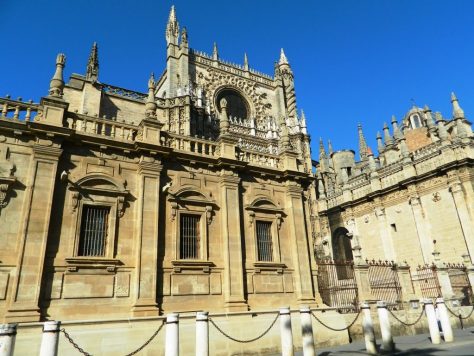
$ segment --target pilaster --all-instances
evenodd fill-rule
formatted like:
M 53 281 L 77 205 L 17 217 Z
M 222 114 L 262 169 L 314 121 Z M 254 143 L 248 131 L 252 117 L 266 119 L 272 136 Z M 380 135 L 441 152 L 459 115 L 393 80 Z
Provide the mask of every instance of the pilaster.
M 293 247 L 292 252 L 293 261 L 295 272 L 296 295 L 299 303 L 315 304 L 315 300 L 310 261 L 310 256 L 308 236 L 306 229 L 302 197 L 302 188 L 296 183 L 292 181 L 287 181 L 286 204 L 288 212 L 288 230 L 289 238 Z
M 363 260 L 354 265 L 354 273 L 357 286 L 358 290 L 358 296 L 360 301 L 369 301 L 373 300 L 373 298 L 370 286 L 370 282 L 368 273 L 369 269 L 369 265 Z
M 13 278 L 11 298 L 4 319 L 19 322 L 40 321 L 39 299 L 46 247 L 47 243 L 51 213 L 58 161 L 63 151 L 51 141 L 42 139 L 41 144 L 34 145 L 28 173 L 27 190 L 22 210 L 22 225 L 19 230 L 18 240 L 19 244 L 17 264 Z
M 409 200 L 413 215 L 416 227 L 420 245 L 422 252 L 424 263 L 432 263 L 432 258 L 433 248 L 431 232 L 429 228 L 428 223 L 424 217 L 424 215 L 420 199 L 417 195 L 413 195 Z
M 230 170 L 222 169 L 220 183 L 222 208 L 221 236 L 224 248 L 224 296 L 225 308 L 229 311 L 244 311 L 249 309 L 245 299 L 244 290 L 244 284 L 242 246 L 242 241 L 240 207 L 240 179 L 236 173 Z
M 448 173 L 448 180 L 452 180 L 449 183 L 449 189 L 452 195 L 464 238 L 466 245 L 467 251 L 471 257 L 471 261 L 474 257 L 474 229 L 473 222 L 470 216 L 461 183 L 457 177 L 453 180 Z
M 147 316 L 158 315 L 157 294 L 157 274 L 158 240 L 159 234 L 158 230 L 160 195 L 160 175 L 163 168 L 160 161 L 156 161 L 152 158 L 142 157 L 138 167 L 138 172 L 139 192 L 137 204 L 136 219 L 136 253 L 135 298 L 135 302 L 132 310 L 133 316 Z
M 375 214 L 377 218 L 379 226 L 379 232 L 381 240 L 384 253 L 385 259 L 392 261 L 396 260 L 397 258 L 394 245 L 392 236 L 388 226 L 386 217 L 385 208 L 381 207 L 375 207 Z

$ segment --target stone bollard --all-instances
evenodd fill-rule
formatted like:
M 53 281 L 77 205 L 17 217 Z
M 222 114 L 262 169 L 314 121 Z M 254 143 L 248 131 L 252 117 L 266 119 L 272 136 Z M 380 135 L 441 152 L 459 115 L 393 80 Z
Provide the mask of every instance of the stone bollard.
M 391 352 L 394 348 L 394 344 L 392 335 L 390 322 L 386 302 L 382 301 L 377 301 L 377 309 L 379 320 L 382 338 L 382 345 L 381 349 L 386 352 Z
M 423 303 L 424 303 L 425 311 L 427 317 L 430 334 L 431 338 L 431 342 L 434 344 L 440 344 L 441 341 L 440 336 L 437 320 L 432 300 L 430 299 L 425 299 Z
M 443 337 L 445 342 L 452 342 L 454 339 L 452 328 L 449 317 L 446 305 L 443 298 L 437 298 L 436 301 L 436 305 L 439 313 L 439 317 L 441 326 L 443 333 Z
M 179 313 L 171 313 L 167 315 L 166 322 L 166 330 L 165 351 L 165 356 L 179 356 Z
M 17 323 L 11 323 L 7 324 L 0 324 L 0 356 L 13 356 L 14 352 L 15 340 L 17 332 Z
M 281 338 L 282 356 L 294 356 L 293 341 L 292 336 L 291 319 L 291 315 L 289 307 L 280 308 L 280 328 Z
M 208 316 L 208 312 L 197 312 L 196 315 L 196 356 L 209 356 L 209 333 Z
M 373 355 L 377 354 L 376 340 L 375 337 L 373 324 L 371 316 L 370 305 L 366 302 L 362 302 L 361 307 L 363 316 L 362 327 L 363 325 L 364 338 L 365 342 L 366 350 L 368 354 L 373 354 Z
M 58 352 L 58 346 L 60 327 L 61 321 L 48 321 L 43 323 L 43 331 L 40 352 L 40 356 L 56 356 Z
M 310 308 L 306 306 L 300 307 L 300 316 L 302 332 L 302 338 L 303 356 L 315 356 L 315 351 L 313 333 L 311 314 Z

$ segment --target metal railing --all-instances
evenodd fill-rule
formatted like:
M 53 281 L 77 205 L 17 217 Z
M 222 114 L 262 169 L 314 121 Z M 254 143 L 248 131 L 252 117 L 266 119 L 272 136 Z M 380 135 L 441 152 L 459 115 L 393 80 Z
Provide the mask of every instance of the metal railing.
M 372 294 L 376 300 L 382 300 L 387 302 L 389 308 L 394 309 L 400 309 L 403 307 L 402 298 L 402 290 L 397 272 L 396 265 L 393 261 L 369 260 L 365 260 L 369 266 L 368 272 L 370 287 Z
M 324 303 L 329 306 L 337 308 L 339 312 L 344 313 L 357 312 L 359 309 L 358 290 L 354 272 L 354 265 L 352 261 L 336 261 L 327 259 L 325 260 L 318 261 L 318 272 L 317 276 L 319 292 Z
M 426 264 L 422 266 L 419 265 L 414 272 L 411 272 L 411 278 L 413 285 L 414 289 L 420 291 L 423 298 L 437 298 L 442 296 L 436 270 L 436 266 L 434 264 L 430 265 Z
M 462 306 L 473 305 L 474 297 L 471 285 L 468 276 L 466 268 L 463 264 L 455 264 L 449 263 L 445 265 L 448 267 L 448 273 L 452 289 L 455 296 L 460 298 L 460 302 Z

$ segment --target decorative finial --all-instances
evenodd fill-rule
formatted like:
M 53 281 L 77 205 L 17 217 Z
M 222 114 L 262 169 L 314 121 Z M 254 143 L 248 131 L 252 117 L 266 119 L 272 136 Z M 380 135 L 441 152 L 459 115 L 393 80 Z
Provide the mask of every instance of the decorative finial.
M 289 64 L 289 63 L 284 52 L 283 48 L 281 48 L 279 63 L 280 65 L 283 64 Z
M 154 76 L 154 73 L 152 72 L 149 79 L 148 84 L 148 97 L 146 103 L 146 109 L 145 113 L 146 117 L 151 118 L 156 118 L 156 113 L 157 105 L 155 101 L 155 93 L 154 95 L 156 84 Z
M 306 135 L 307 133 L 307 127 L 305 114 L 303 110 L 301 110 L 300 125 L 302 132 L 302 133 Z
M 383 129 L 384 133 L 384 139 L 385 145 L 391 145 L 393 142 L 392 137 L 390 135 L 389 129 L 387 124 L 385 121 Z
M 398 140 L 402 138 L 403 135 L 402 134 L 398 126 L 398 122 L 395 116 L 396 115 L 392 115 L 391 121 L 393 133 L 394 138 Z
M 453 117 L 456 118 L 464 118 L 464 112 L 460 106 L 457 98 L 454 92 L 452 92 L 451 95 L 451 100 L 453 108 Z
M 384 147 L 382 141 L 382 137 L 380 132 L 377 132 L 376 138 L 377 144 L 377 148 L 380 154 L 384 149 Z
M 244 70 L 248 71 L 249 69 L 248 60 L 247 53 L 244 53 Z
M 230 126 L 227 113 L 227 100 L 224 98 L 222 98 L 219 103 L 221 108 L 220 115 L 220 131 L 221 135 L 223 134 L 227 134 L 228 132 L 229 126 Z
M 363 133 L 362 126 L 359 122 L 358 126 L 359 146 L 359 153 L 361 161 L 365 161 L 367 158 L 367 144 Z
M 98 43 L 94 42 L 89 56 L 86 72 L 86 79 L 95 82 L 98 80 L 99 69 L 98 48 L 97 44 Z
M 64 83 L 63 76 L 63 69 L 65 65 L 66 58 L 64 54 L 61 53 L 57 55 L 56 62 L 56 68 L 55 73 L 53 77 L 50 82 L 49 96 L 56 97 L 62 98 L 63 94 Z
M 181 33 L 181 45 L 186 48 L 188 47 L 188 36 L 186 27 L 183 27 Z
M 217 43 L 215 42 L 214 41 L 213 48 L 213 60 L 218 60 L 219 58 Z

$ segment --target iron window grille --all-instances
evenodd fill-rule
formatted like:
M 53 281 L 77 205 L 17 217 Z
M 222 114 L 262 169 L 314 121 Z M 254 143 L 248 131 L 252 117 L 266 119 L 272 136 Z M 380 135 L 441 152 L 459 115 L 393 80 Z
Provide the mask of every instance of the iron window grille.
M 256 224 L 257 248 L 258 257 L 258 261 L 273 262 L 273 250 L 272 231 L 271 233 L 272 227 L 272 222 L 257 221 Z
M 105 256 L 106 243 L 108 230 L 108 224 L 110 209 L 110 207 L 85 205 L 83 206 L 78 256 Z
M 200 231 L 200 221 L 201 217 L 199 215 L 181 214 L 180 217 L 180 259 L 199 259 Z

